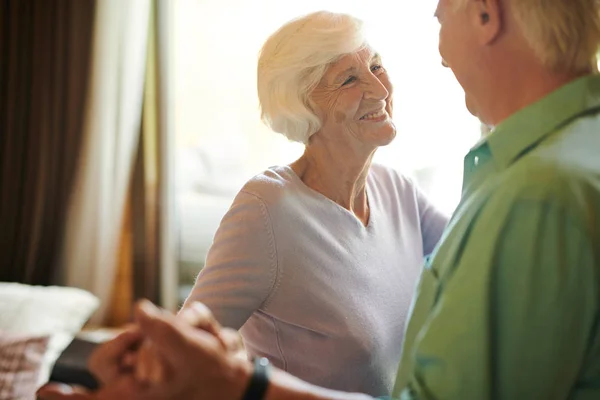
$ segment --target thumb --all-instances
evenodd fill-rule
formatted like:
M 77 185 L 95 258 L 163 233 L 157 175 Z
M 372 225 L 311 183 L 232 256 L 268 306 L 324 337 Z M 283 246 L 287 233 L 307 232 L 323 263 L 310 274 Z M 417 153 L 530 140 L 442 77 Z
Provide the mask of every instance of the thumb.
M 244 343 L 242 337 L 237 330 L 229 328 L 223 328 L 221 331 L 220 337 L 225 346 L 228 352 L 234 353 L 243 352 L 244 350 Z
M 189 348 L 187 338 L 185 334 L 185 328 L 190 328 L 189 326 L 177 320 L 175 316 L 161 310 L 152 304 L 150 301 L 144 300 L 137 303 L 135 313 L 135 317 L 142 333 L 145 337 L 154 343 L 157 352 L 164 356 L 167 361 L 173 365 L 177 365 L 181 358 L 181 354 L 185 354 L 189 352 Z
M 177 319 L 185 322 L 194 328 L 203 330 L 212 334 L 215 338 L 219 340 L 224 348 L 228 349 L 228 344 L 222 335 L 223 329 L 207 306 L 199 302 L 192 302 L 182 309 L 177 316 Z
M 187 324 L 196 328 L 203 329 L 217 337 L 221 329 L 220 325 L 214 317 L 214 316 L 207 306 L 199 302 L 192 302 L 179 312 L 178 318 L 186 322 Z
M 40 388 L 37 392 L 37 398 L 41 400 L 93 400 L 93 396 L 83 389 L 75 388 L 71 386 L 65 384 L 57 383 L 49 383 Z
M 189 368 L 189 362 L 186 362 L 190 355 L 200 356 L 217 348 L 222 348 L 222 346 L 216 338 L 211 334 L 200 329 L 195 328 L 182 321 L 178 320 L 174 315 L 161 311 L 149 301 L 140 301 L 136 309 L 136 319 L 141 329 L 142 334 L 154 344 L 156 350 L 171 366 L 176 367 Z

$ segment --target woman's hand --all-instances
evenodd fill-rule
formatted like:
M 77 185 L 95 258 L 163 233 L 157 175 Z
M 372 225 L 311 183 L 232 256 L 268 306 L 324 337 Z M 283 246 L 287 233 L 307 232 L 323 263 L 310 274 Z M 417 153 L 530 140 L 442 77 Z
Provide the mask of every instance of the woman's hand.
M 135 383 L 133 377 L 135 355 L 143 340 L 143 336 L 136 326 L 128 329 L 111 340 L 99 346 L 92 354 L 88 362 L 89 369 L 95 377 L 102 389 L 97 392 L 93 393 L 83 388 L 71 386 L 59 383 L 48 383 L 38 390 L 38 398 L 44 400 L 99 400 L 121 398 L 135 399 L 129 395 Z M 119 393 L 122 397 L 115 397 L 115 393 Z
M 238 357 L 246 359 L 246 355 L 241 337 L 237 331 L 227 328 L 222 328 L 208 308 L 200 302 L 194 302 L 180 312 L 176 318 L 186 324 L 197 329 L 203 330 L 213 335 L 220 343 L 227 353 L 234 354 Z M 134 368 L 135 372 L 135 377 L 138 382 L 146 384 L 156 384 L 164 381 L 168 372 L 165 361 L 150 341 L 144 341 L 136 356 Z
M 241 341 L 236 331 L 222 329 L 204 305 L 198 304 L 191 306 L 177 317 L 161 311 L 148 302 L 141 302 L 136 311 L 136 321 L 157 358 L 163 361 L 161 381 L 146 383 L 148 398 L 173 399 L 193 398 L 202 399 L 235 399 L 241 397 L 248 383 L 252 368 L 251 364 L 245 359 L 240 359 Z
M 186 312 L 184 317 L 178 317 L 158 309 L 149 302 L 141 302 L 136 309 L 136 321 L 140 329 L 124 333 L 101 347 L 93 357 L 91 367 L 103 384 L 98 391 L 93 392 L 60 384 L 49 384 L 39 390 L 38 397 L 42 400 L 104 400 L 123 399 L 134 400 L 225 399 L 241 398 L 252 372 L 252 364 L 235 356 L 242 349 L 239 337 L 236 331 L 221 329 L 207 314 L 204 306 L 196 305 Z M 125 360 L 138 343 L 141 335 L 156 359 L 162 360 L 161 368 L 165 368 L 160 381 L 141 383 L 136 379 L 134 372 L 126 369 Z M 141 360 L 138 354 L 136 364 Z M 199 329 L 206 326 L 207 330 Z
M 88 363 L 89 369 L 101 385 L 112 382 L 124 375 L 133 373 L 133 364 L 131 360 L 141 344 L 143 338 L 138 329 L 134 327 L 123 332 L 113 339 L 99 346 L 92 354 Z

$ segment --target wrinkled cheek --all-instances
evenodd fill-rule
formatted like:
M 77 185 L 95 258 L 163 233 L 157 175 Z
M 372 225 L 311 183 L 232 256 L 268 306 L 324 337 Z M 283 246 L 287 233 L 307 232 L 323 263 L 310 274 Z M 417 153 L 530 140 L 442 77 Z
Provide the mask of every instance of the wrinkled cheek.
M 340 111 L 335 111 L 334 114 L 334 121 L 338 124 L 344 124 L 347 118 L 346 114 Z

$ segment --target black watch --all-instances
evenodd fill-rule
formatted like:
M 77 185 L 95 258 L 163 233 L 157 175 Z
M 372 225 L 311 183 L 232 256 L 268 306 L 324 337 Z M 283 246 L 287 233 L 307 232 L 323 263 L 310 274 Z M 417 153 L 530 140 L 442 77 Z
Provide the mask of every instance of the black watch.
M 254 360 L 254 370 L 247 388 L 241 400 L 264 400 L 269 384 L 269 369 L 270 365 L 268 359 L 263 357 L 256 357 Z

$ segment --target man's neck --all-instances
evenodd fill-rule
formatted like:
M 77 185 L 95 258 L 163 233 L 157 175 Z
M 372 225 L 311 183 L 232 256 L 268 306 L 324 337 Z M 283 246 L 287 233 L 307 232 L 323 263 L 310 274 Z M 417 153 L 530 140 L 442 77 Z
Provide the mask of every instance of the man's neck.
M 561 87 L 583 76 L 590 74 L 591 70 L 586 72 L 558 73 L 550 71 L 542 67 L 535 67 L 518 71 L 513 68 L 510 74 L 503 73 L 490 81 L 493 87 L 486 88 L 487 94 L 481 97 L 485 100 L 479 104 L 478 110 L 480 119 L 490 126 L 495 126 L 519 111 L 542 99 Z

